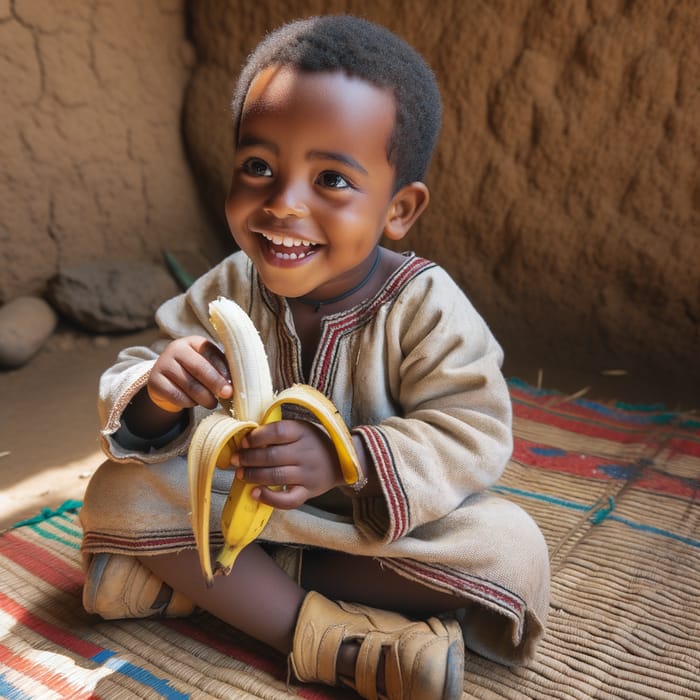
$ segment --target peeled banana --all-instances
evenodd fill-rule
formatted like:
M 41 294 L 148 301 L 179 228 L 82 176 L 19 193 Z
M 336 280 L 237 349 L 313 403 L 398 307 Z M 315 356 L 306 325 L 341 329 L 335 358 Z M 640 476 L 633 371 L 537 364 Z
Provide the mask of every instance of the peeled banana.
M 309 410 L 325 428 L 336 449 L 346 484 L 356 484 L 363 476 L 351 436 L 342 418 L 333 403 L 312 386 L 295 384 L 275 396 L 265 350 L 257 330 L 246 313 L 232 300 L 220 297 L 209 304 L 210 321 L 223 346 L 232 381 L 233 393 L 230 413 L 221 407 L 203 419 L 195 430 L 188 453 L 188 475 L 192 525 L 201 568 L 208 586 L 214 583 L 209 542 L 212 481 L 215 467 L 225 468 L 246 434 L 255 427 L 281 419 L 283 404 L 295 404 Z M 272 512 L 272 507 L 254 500 L 249 494 L 256 485 L 234 479 L 222 513 L 222 531 L 224 543 L 216 558 L 215 573 L 228 574 L 243 548 L 260 536 Z

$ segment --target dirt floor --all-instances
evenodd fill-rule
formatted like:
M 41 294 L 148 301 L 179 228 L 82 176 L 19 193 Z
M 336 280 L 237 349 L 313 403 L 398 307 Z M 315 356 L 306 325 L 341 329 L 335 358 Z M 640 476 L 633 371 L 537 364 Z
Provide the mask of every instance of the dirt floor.
M 120 349 L 129 345 L 149 343 L 156 333 L 151 330 L 132 335 L 111 336 L 91 336 L 60 328 L 40 352 L 24 366 L 16 370 L 0 372 L 0 518 L 0 530 L 21 519 L 37 514 L 44 507 L 54 507 L 69 499 L 81 499 L 90 476 L 103 459 L 98 440 L 98 422 L 96 408 L 97 387 L 100 374 L 113 362 Z
M 41 351 L 24 368 L 0 373 L 0 530 L 20 520 L 37 514 L 44 508 L 54 508 L 68 499 L 81 500 L 89 478 L 103 458 L 98 443 L 98 424 L 96 410 L 97 383 L 101 372 L 111 364 L 121 348 L 137 344 L 148 344 L 155 336 L 155 329 L 123 336 L 92 336 L 79 333 L 71 329 L 60 328 Z M 664 381 L 657 377 L 631 373 L 619 367 L 557 367 L 534 358 L 507 356 L 504 372 L 507 377 L 517 377 L 533 385 L 597 400 L 619 400 L 641 404 L 662 403 L 670 409 L 700 409 L 700 397 L 696 387 Z

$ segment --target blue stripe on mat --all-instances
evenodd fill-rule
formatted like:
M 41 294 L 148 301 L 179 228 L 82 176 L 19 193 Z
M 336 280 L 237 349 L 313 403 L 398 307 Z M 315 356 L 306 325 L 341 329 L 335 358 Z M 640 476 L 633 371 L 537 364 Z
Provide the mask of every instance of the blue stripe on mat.
M 498 493 L 505 493 L 522 496 L 528 498 L 575 510 L 586 511 L 591 510 L 591 506 L 555 497 L 545 495 L 505 486 L 497 485 L 489 489 Z
M 187 700 L 190 696 L 177 690 L 172 687 L 167 679 L 159 678 L 148 670 L 139 667 L 127 661 L 116 658 L 116 655 L 108 650 L 105 650 L 92 657 L 92 661 L 99 663 L 103 666 L 131 678 L 141 684 L 151 688 L 168 700 Z
M 79 541 L 82 540 L 82 529 L 74 527 L 69 527 L 74 523 L 63 516 L 58 516 L 60 517 L 50 519 L 43 524 L 54 528 L 66 534 Z
M 496 485 L 488 489 L 498 493 L 515 495 L 574 510 L 591 512 L 591 519 L 595 525 L 607 520 L 612 520 L 636 530 L 665 537 L 682 543 L 695 548 L 700 548 L 700 540 L 693 539 L 661 528 L 636 522 L 623 517 L 610 514 L 614 508 L 614 501 L 608 498 L 609 506 L 606 510 L 600 509 L 600 502 L 591 505 L 583 504 L 559 498 L 537 493 L 500 485 Z
M 4 673 L 0 675 L 0 697 L 5 698 L 8 700 L 33 700 L 32 696 L 26 694 L 6 680 L 6 674 Z
M 76 550 L 80 550 L 80 540 L 76 541 L 69 540 L 47 530 L 39 524 L 29 525 L 32 530 L 46 539 L 53 540 L 70 548 Z
M 612 405 L 579 397 L 575 399 L 567 399 L 567 402 L 578 405 L 607 417 L 623 421 L 629 424 L 636 424 L 667 425 L 678 418 L 679 414 L 670 411 L 662 404 L 626 404 L 622 402 L 616 402 Z M 509 377 L 506 382 L 516 389 L 532 396 L 538 397 L 549 396 L 555 398 L 566 399 L 566 395 L 556 390 L 539 389 L 516 377 Z M 511 397 L 516 403 L 518 397 Z
M 700 548 L 700 541 L 649 525 L 638 523 L 617 515 L 608 515 L 607 519 L 616 521 L 633 529 L 670 538 L 695 548 Z
M 28 527 L 44 539 L 55 541 L 74 550 L 79 550 L 83 532 L 74 525 L 75 519 L 66 514 L 75 511 L 81 504 L 77 502 L 67 502 L 57 510 L 44 509 L 40 515 L 18 523 L 14 527 Z M 107 649 L 103 649 L 89 659 L 101 666 L 123 675 L 154 691 L 167 700 L 186 700 L 191 696 L 173 688 L 169 679 L 160 678 L 150 671 L 126 660 L 118 658 L 117 652 Z M 6 674 L 0 674 L 0 697 L 15 700 L 34 700 L 6 679 Z
M 9 529 L 12 529 L 41 522 L 65 513 L 77 513 L 82 505 L 82 501 L 72 500 L 67 500 L 57 508 L 53 509 L 47 508 L 43 508 L 39 514 L 33 517 L 19 521 L 11 525 Z

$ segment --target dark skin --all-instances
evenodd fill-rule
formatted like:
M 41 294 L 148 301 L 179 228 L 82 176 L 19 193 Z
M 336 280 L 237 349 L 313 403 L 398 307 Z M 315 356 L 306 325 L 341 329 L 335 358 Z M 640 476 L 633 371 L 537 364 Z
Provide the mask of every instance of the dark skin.
M 275 507 L 287 509 L 299 507 L 307 500 L 345 483 L 335 449 L 326 434 L 307 421 L 285 420 L 275 422 L 251 432 L 243 439 L 242 448 L 232 456 L 231 467 L 237 468 L 237 477 L 267 485 L 286 484 L 289 489 L 285 492 L 268 489 L 254 490 L 252 496 Z M 189 336 L 172 341 L 158 359 L 151 372 L 147 386 L 138 393 L 124 412 L 124 420 L 132 431 L 146 439 L 162 435 L 182 420 L 184 409 L 199 405 L 214 409 L 218 404 L 218 398 L 227 399 L 232 395 L 229 374 L 223 353 L 207 339 Z M 362 494 L 378 494 L 381 490 L 361 440 L 355 437 L 353 441 L 367 482 Z M 207 358 L 207 363 L 190 363 L 196 354 Z M 285 465 L 286 473 L 282 477 L 274 464 Z M 276 462 L 269 457 L 272 445 L 276 448 Z M 177 411 L 169 410 L 178 400 L 180 407 Z
M 405 235 L 428 203 L 428 189 L 418 181 L 396 191 L 394 166 L 388 162 L 386 146 L 393 130 L 395 114 L 393 97 L 385 91 L 341 73 L 300 73 L 288 68 L 266 69 L 253 81 L 243 111 L 226 214 L 234 239 L 250 258 L 267 288 L 288 300 L 302 349 L 301 362 L 304 375 L 310 377 L 324 318 L 373 297 L 402 261 L 401 256 L 381 247 L 378 266 L 366 283 L 348 297 L 316 309 L 300 300 L 329 300 L 345 294 L 365 279 L 375 261 L 381 236 L 397 241 Z M 290 652 L 298 611 L 308 590 L 315 590 L 332 599 L 348 600 L 415 615 L 433 614 L 463 606 L 462 599 L 424 587 L 383 568 L 372 558 L 314 549 L 304 555 L 301 586 L 287 576 L 255 542 L 242 552 L 229 576 L 216 578 L 212 589 L 205 586 L 195 551 L 143 557 L 142 561 L 170 587 L 183 593 L 197 605 L 286 655 Z M 311 498 L 345 485 L 336 453 L 328 436 L 309 422 L 283 419 L 249 432 L 230 461 L 237 477 L 258 485 L 251 496 L 280 509 L 295 509 Z M 146 438 L 160 436 L 182 419 L 183 412 L 197 404 L 211 409 L 232 395 L 229 372 L 222 352 L 204 337 L 192 336 L 173 340 L 155 362 L 146 385 L 123 414 L 131 431 Z M 382 494 L 380 483 L 360 437 L 353 438 L 366 483 L 361 496 Z M 339 673 L 352 677 L 358 648 L 353 642 L 342 645 L 338 660 Z M 267 488 L 285 484 L 286 492 Z M 164 587 L 161 595 L 166 600 L 170 588 Z
M 212 409 L 218 405 L 219 399 L 229 399 L 232 392 L 228 367 L 223 352 L 207 339 L 195 335 L 173 340 L 159 357 L 151 372 L 147 386 L 138 393 L 124 413 L 124 419 L 130 429 L 145 438 L 159 437 L 182 420 L 184 410 L 199 405 Z M 277 480 L 277 476 L 271 477 L 270 484 L 287 483 L 289 491 L 283 493 L 266 489 L 256 493 L 262 501 L 281 508 L 296 508 L 310 497 L 324 493 L 331 488 L 345 484 L 336 453 L 328 437 L 312 424 L 301 421 L 279 421 L 252 432 L 243 441 L 244 450 L 232 455 L 232 466 L 245 468 L 270 466 L 270 459 L 266 448 L 270 445 L 290 445 L 292 460 L 283 455 L 279 462 L 287 464 L 302 460 L 310 474 L 315 456 L 322 455 L 324 464 L 317 470 L 323 472 L 318 484 L 305 485 L 304 490 L 308 495 L 297 503 L 303 492 L 293 493 L 292 488 L 299 485 Z M 323 306 L 318 310 L 295 299 L 289 299 L 297 333 L 301 342 L 303 372 L 308 377 L 320 335 L 322 320 L 327 316 L 358 303 L 350 297 L 333 305 Z M 397 269 L 403 259 L 399 255 L 383 248 L 375 276 L 356 294 L 359 299 L 372 297 L 379 289 L 381 282 Z M 361 440 L 354 436 L 353 440 L 367 484 L 363 489 L 363 496 L 381 494 L 381 488 Z M 257 468 L 254 474 L 241 473 L 258 484 L 263 474 L 261 468 Z

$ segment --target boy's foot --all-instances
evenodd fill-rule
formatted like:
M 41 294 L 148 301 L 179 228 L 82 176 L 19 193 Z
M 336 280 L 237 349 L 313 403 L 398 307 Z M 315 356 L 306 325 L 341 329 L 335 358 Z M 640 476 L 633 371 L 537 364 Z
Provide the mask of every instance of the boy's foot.
M 106 619 L 141 618 L 153 616 L 176 617 L 185 617 L 193 612 L 195 606 L 183 595 L 169 588 L 134 556 L 115 554 L 100 553 L 92 555 L 87 569 L 85 583 L 83 589 L 83 606 L 87 612 L 97 614 Z
M 330 685 L 344 684 L 354 689 L 364 698 L 387 698 L 391 700 L 457 700 L 462 696 L 464 660 L 464 645 L 460 625 L 454 620 L 441 620 L 434 617 L 424 621 L 413 621 L 401 615 L 360 605 L 330 601 L 314 591 L 308 593 L 300 610 L 294 635 L 293 650 L 290 659 L 293 670 L 299 680 L 309 682 L 320 681 Z M 359 646 L 353 679 L 338 675 L 337 659 L 340 648 L 346 642 L 356 642 Z

